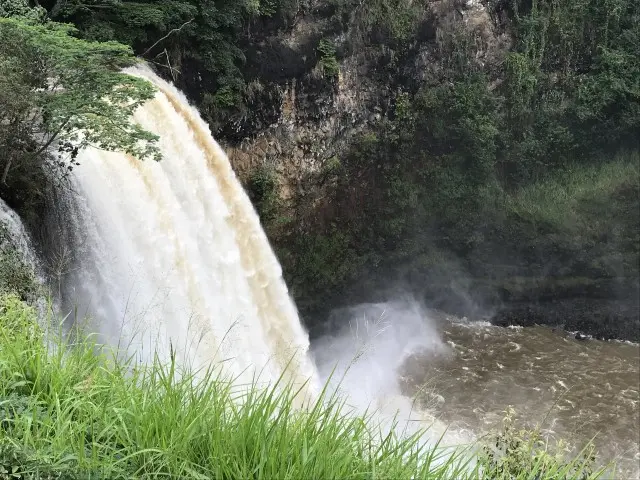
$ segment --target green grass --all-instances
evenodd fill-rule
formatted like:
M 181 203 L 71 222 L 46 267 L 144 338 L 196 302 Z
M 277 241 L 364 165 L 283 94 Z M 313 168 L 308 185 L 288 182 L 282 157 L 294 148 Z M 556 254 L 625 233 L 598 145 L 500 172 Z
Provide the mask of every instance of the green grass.
M 577 460 L 567 463 L 554 459 L 534 445 L 529 456 L 526 442 L 509 438 L 518 453 L 517 462 L 528 456 L 532 461 L 516 465 L 517 476 L 512 476 L 513 462 L 505 464 L 503 454 L 482 455 L 470 464 L 469 449 L 452 453 L 424 447 L 417 435 L 406 439 L 377 433 L 374 418 L 347 414 L 337 398 L 327 395 L 305 410 L 294 409 L 295 391 L 282 385 L 263 390 L 250 387 L 241 399 L 229 381 L 214 371 L 200 372 L 179 371 L 174 361 L 164 365 L 158 361 L 145 367 L 98 352 L 90 340 L 70 344 L 37 324 L 34 310 L 12 295 L 0 296 L 0 479 L 122 479 L 126 478 L 201 479 L 407 479 L 414 478 L 435 479 L 484 478 L 505 478 L 533 479 L 596 478 L 596 474 L 582 475 L 587 464 Z M 506 459 L 513 457 L 506 448 Z
M 522 218 L 538 223 L 546 224 L 561 232 L 589 230 L 593 219 L 585 211 L 584 206 L 594 202 L 613 202 L 612 197 L 619 191 L 626 188 L 631 188 L 638 192 L 640 175 L 640 152 L 618 154 L 614 160 L 598 165 L 569 167 L 564 171 L 548 179 L 542 180 L 520 190 L 507 198 L 507 209 Z

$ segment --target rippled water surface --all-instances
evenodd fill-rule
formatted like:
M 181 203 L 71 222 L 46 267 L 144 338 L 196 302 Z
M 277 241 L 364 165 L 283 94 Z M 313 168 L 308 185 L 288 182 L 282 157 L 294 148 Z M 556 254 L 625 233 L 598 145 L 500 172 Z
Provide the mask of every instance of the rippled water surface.
M 546 327 L 516 328 L 502 328 L 483 323 L 460 322 L 440 315 L 439 328 L 443 341 L 449 345 L 449 349 L 421 353 L 412 356 L 404 365 L 402 375 L 405 393 L 415 394 L 421 390 L 420 396 L 439 417 L 454 428 L 471 430 L 478 434 L 498 427 L 509 405 L 514 406 L 521 420 L 530 425 L 541 424 L 543 432 L 556 439 L 563 438 L 580 448 L 593 436 L 601 459 L 605 461 L 616 459 L 619 469 L 616 478 L 638 478 L 640 459 L 640 348 L 636 345 L 619 342 L 581 341 Z

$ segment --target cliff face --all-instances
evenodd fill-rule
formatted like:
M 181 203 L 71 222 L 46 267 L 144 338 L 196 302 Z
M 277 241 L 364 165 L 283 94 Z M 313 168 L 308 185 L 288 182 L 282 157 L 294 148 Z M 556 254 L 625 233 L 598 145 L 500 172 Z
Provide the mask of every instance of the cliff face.
M 487 6 L 478 0 L 447 0 L 427 1 L 417 12 L 415 36 L 405 42 L 397 42 L 381 33 L 363 32 L 359 21 L 361 2 L 357 2 L 353 10 L 345 13 L 337 11 L 334 0 L 316 0 L 299 10 L 289 26 L 253 40 L 248 48 L 246 72 L 249 84 L 248 107 L 245 114 L 219 133 L 236 171 L 247 183 L 252 173 L 264 167 L 276 173 L 280 199 L 289 204 L 295 196 L 317 189 L 323 172 L 332 167 L 332 163 L 343 154 L 354 137 L 363 132 L 375 130 L 380 121 L 391 114 L 396 97 L 401 92 L 414 91 L 423 83 L 437 80 L 442 59 L 439 51 L 445 47 L 443 37 L 459 29 L 470 33 L 475 42 L 473 47 L 476 61 L 488 71 L 499 61 L 510 41 L 509 35 L 499 26 L 499 16 L 492 19 Z M 328 44 L 333 51 L 323 53 L 322 44 Z M 335 60 L 335 71 L 326 64 Z

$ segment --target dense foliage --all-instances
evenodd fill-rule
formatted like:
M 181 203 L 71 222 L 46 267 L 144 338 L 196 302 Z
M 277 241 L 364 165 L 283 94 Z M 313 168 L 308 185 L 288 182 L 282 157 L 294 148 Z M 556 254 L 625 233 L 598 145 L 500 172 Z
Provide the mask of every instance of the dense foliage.
M 3 5 L 3 13 L 11 17 L 0 18 L 0 64 L 3 74 L 0 80 L 0 191 L 13 205 L 26 210 L 42 196 L 46 179 L 44 165 L 50 165 L 49 174 L 64 172 L 74 165 L 79 149 L 89 145 L 111 150 L 123 150 L 139 158 L 159 158 L 159 151 L 155 145 L 156 137 L 132 122 L 131 115 L 136 107 L 153 96 L 153 88 L 146 82 L 122 73 L 118 70 L 133 63 L 130 47 L 114 42 L 91 42 L 75 38 L 77 31 L 71 26 L 48 21 L 42 8 L 29 9 L 18 2 Z M 58 154 L 51 154 L 54 146 Z
M 640 125 L 640 8 L 636 2 L 621 0 L 603 1 L 581 0 L 570 2 L 552 2 L 534 1 L 529 7 L 526 2 L 514 2 L 514 22 L 517 44 L 505 59 L 505 83 L 500 91 L 504 98 L 505 125 L 508 129 L 503 161 L 506 171 L 520 181 L 538 177 L 550 167 L 560 166 L 574 158 L 592 158 L 600 152 L 637 144 Z

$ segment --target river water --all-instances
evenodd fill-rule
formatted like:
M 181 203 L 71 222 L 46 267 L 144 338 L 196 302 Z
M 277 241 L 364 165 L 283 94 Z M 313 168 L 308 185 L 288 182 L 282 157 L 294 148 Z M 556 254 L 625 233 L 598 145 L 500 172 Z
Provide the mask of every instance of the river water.
M 323 380 L 333 371 L 341 380 L 342 389 L 352 404 L 387 409 L 400 405 L 400 415 L 415 423 L 430 426 L 426 436 L 436 438 L 446 429 L 445 445 L 467 444 L 499 429 L 510 406 L 516 411 L 516 426 L 540 427 L 540 431 L 553 447 L 559 439 L 570 444 L 575 454 L 594 438 L 598 464 L 605 465 L 616 461 L 615 479 L 640 479 L 640 347 L 636 344 L 612 341 L 578 340 L 568 333 L 541 326 L 503 328 L 484 322 L 461 319 L 428 309 L 409 298 L 385 303 L 364 304 L 334 311 L 327 322 L 327 332 L 312 342 L 315 360 Z M 410 402 L 409 407 L 397 401 L 400 396 Z
M 453 429 L 471 431 L 477 436 L 499 427 L 507 408 L 513 405 L 521 423 L 530 427 L 540 424 L 543 434 L 552 441 L 563 439 L 580 449 L 593 437 L 600 461 L 606 463 L 615 459 L 617 466 L 615 478 L 640 479 L 640 349 L 638 345 L 615 341 L 577 340 L 571 335 L 542 326 L 507 328 L 493 326 L 488 323 L 464 321 L 435 312 L 428 313 L 447 349 L 426 349 L 407 358 L 401 373 L 403 393 L 420 397 L 431 412 Z

